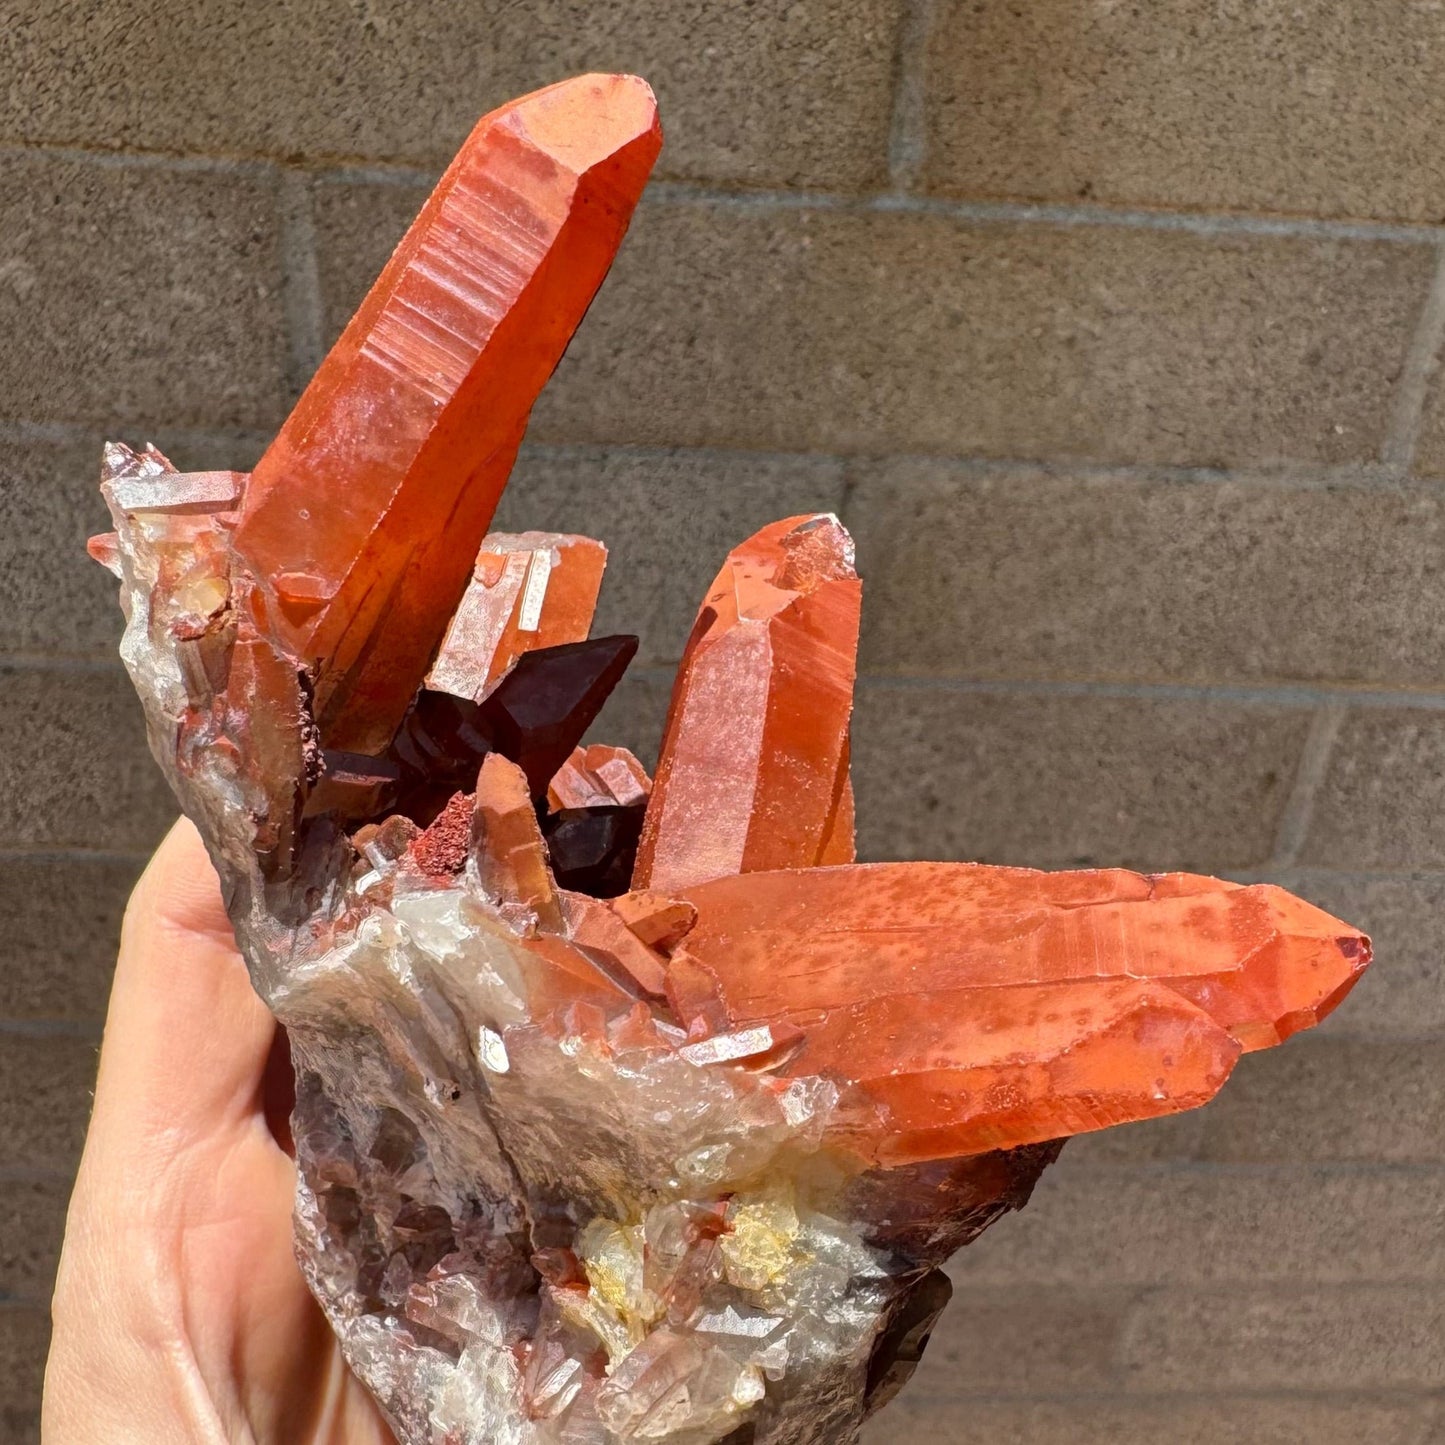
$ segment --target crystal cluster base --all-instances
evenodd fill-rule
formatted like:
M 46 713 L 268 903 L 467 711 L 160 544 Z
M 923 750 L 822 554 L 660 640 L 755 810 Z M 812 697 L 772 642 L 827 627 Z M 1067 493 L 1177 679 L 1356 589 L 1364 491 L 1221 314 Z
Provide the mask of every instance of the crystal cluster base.
M 1193 1107 L 1215 1095 L 1242 1052 L 1276 1044 L 1333 1009 L 1369 962 L 1363 935 L 1276 888 L 1109 870 L 1053 874 L 963 863 L 856 864 L 848 744 L 861 597 L 850 538 L 834 516 L 789 517 L 736 547 L 705 596 L 679 670 L 655 780 L 628 750 L 584 739 L 637 640 L 588 635 L 607 553 L 587 537 L 486 531 L 533 403 L 608 268 L 661 141 L 650 91 L 632 77 L 586 76 L 521 99 L 481 121 L 254 473 L 177 473 L 155 449 L 106 448 L 102 487 L 116 526 L 91 552 L 119 576 L 127 624 L 121 651 L 143 701 L 155 757 L 207 841 L 255 987 L 287 1029 L 296 1070 L 297 1234 L 301 1264 L 347 1355 L 406 1445 L 844 1445 L 906 1379 L 949 1292 L 939 1265 L 1027 1195 L 1068 1135 Z

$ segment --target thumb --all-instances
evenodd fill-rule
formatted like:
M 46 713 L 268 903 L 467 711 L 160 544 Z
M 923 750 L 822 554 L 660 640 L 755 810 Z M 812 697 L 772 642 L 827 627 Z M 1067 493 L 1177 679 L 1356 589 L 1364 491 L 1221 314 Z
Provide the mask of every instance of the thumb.
M 254 1119 L 260 1108 L 261 1085 L 276 1028 L 269 1011 L 253 991 L 224 910 L 218 880 L 194 826 L 184 818 L 175 824 L 144 871 L 127 908 L 101 1053 L 92 1130 L 143 1157 Z

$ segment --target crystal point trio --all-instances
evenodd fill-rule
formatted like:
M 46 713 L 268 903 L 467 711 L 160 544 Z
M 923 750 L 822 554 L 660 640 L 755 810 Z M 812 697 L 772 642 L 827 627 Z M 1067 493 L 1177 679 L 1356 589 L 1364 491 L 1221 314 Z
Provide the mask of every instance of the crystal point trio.
M 738 545 L 706 594 L 680 664 L 654 780 L 628 750 L 585 739 L 638 643 L 589 635 L 607 552 L 587 537 L 486 532 L 530 412 L 616 252 L 661 141 L 651 91 L 631 76 L 583 76 L 513 102 L 480 122 L 254 473 L 177 473 L 155 449 L 107 448 L 101 486 L 117 528 L 90 548 L 122 581 L 124 657 L 143 700 L 154 754 L 211 848 L 255 985 L 288 1030 L 296 1068 L 297 1236 L 303 1268 L 354 1367 L 406 1445 L 845 1444 L 906 1379 L 949 1292 L 938 1265 L 1027 1195 L 1068 1135 L 1196 1106 L 1214 1096 L 1242 1052 L 1277 1044 L 1332 1010 L 1369 962 L 1364 936 L 1276 888 L 1107 869 L 1054 874 L 962 863 L 855 864 L 849 737 L 861 599 L 851 540 L 835 516 L 790 517 Z

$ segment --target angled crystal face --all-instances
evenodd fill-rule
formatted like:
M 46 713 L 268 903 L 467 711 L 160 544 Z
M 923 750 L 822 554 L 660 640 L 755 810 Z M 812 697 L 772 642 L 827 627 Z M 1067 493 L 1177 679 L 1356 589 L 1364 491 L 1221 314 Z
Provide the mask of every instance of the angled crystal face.
M 861 596 L 851 540 L 834 516 L 814 515 L 789 519 L 765 528 L 731 553 L 703 603 L 679 669 L 636 867 L 634 886 L 669 890 L 730 874 L 852 860 L 852 797 L 848 774 L 848 727 L 851 714 Z
M 637 648 L 635 637 L 589 637 L 606 550 L 586 537 L 484 534 L 530 407 L 606 269 L 659 144 L 650 91 L 636 78 L 592 75 L 522 98 L 480 123 L 255 473 L 178 473 L 156 449 L 106 448 L 101 485 L 115 525 L 90 550 L 121 579 L 124 659 L 142 697 L 155 757 L 208 841 L 255 986 L 287 1027 L 297 1073 L 298 1257 L 352 1367 L 374 1392 L 402 1445 L 847 1445 L 916 1365 L 947 1291 L 936 1266 L 1019 1206 L 1069 1135 L 1205 1103 L 1244 1051 L 1278 1044 L 1336 1007 L 1369 961 L 1368 939 L 1276 888 L 1108 869 L 1058 874 L 948 862 L 855 865 L 849 734 L 861 594 L 848 533 L 826 514 L 773 523 L 733 550 L 704 600 L 679 669 L 655 781 L 628 750 L 583 740 Z
M 586 537 L 534 532 L 521 534 L 490 534 L 484 539 L 465 593 L 456 609 L 425 683 L 427 688 L 479 703 L 488 696 L 524 652 L 584 641 L 588 635 L 606 562 L 606 547 Z
M 504 681 L 481 708 L 500 749 L 522 767 L 534 796 L 544 799 L 550 782 L 572 753 L 635 655 L 639 641 L 634 635 L 600 638 L 524 653 Z
M 661 143 L 655 105 L 646 83 L 624 76 L 589 76 L 524 97 L 486 116 L 473 131 L 252 476 L 236 533 L 236 551 L 259 581 L 266 628 L 312 671 L 316 717 L 326 746 L 364 754 L 388 745 L 466 589 L 477 550 L 513 463 L 530 410 L 606 273 Z
M 1184 875 L 1147 877 L 1118 870 L 1050 874 L 980 865 L 902 863 L 764 873 L 716 880 L 685 890 L 697 915 L 668 991 L 680 1020 L 733 1030 L 783 1020 L 802 1026 L 807 1041 L 785 1071 L 832 1078 L 844 1088 L 851 1142 L 866 1158 L 901 1164 L 1010 1148 L 1196 1106 L 1217 1092 L 1241 1051 L 1275 1044 L 1326 1016 L 1355 983 L 1369 956 L 1358 933 L 1279 889 Z
M 628 749 L 604 744 L 576 748 L 553 776 L 548 786 L 548 803 L 554 811 L 595 806 L 613 806 L 626 807 L 646 803 L 651 790 L 651 780 L 642 764 Z

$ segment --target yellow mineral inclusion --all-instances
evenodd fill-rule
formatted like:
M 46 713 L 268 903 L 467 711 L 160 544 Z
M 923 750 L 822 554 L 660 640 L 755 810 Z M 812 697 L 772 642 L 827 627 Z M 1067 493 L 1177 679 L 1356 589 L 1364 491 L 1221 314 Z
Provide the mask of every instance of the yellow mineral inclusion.
M 800 1226 L 791 1186 L 746 1202 L 735 1200 L 727 1216 L 733 1232 L 722 1237 L 720 1243 L 728 1280 L 738 1288 L 752 1290 L 764 1288 L 788 1272 L 796 1262 L 795 1248 Z
M 624 1226 L 605 1219 L 595 1219 L 584 1228 L 579 1239 L 579 1255 L 592 1290 L 619 1316 L 642 1313 L 644 1305 L 643 1270 L 644 1243 L 642 1226 L 638 1224 Z
M 644 1231 L 641 1223 L 624 1225 L 605 1219 L 595 1219 L 585 1227 L 578 1239 L 578 1254 L 590 1287 L 586 1301 L 570 1302 L 583 1323 L 599 1335 L 614 1363 L 642 1340 L 661 1313 L 660 1301 L 643 1285 Z

